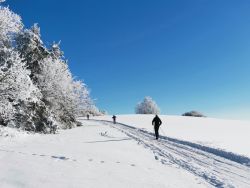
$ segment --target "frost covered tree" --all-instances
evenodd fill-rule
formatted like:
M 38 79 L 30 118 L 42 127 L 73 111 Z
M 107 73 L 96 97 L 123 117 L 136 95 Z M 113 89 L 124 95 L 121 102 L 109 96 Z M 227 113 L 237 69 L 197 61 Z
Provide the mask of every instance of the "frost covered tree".
M 157 105 L 155 101 L 150 97 L 145 97 L 143 101 L 138 103 L 136 106 L 135 111 L 136 114 L 159 114 L 160 112 L 160 110 Z
M 72 75 L 70 71 L 66 60 L 64 60 L 63 53 L 60 48 L 59 44 L 54 43 L 49 50 L 43 43 L 41 39 L 40 29 L 36 23 L 31 29 L 27 29 L 20 33 L 17 39 L 17 48 L 20 52 L 26 63 L 28 68 L 31 72 L 31 77 L 33 81 L 37 86 L 40 90 L 43 96 L 43 102 L 49 107 L 62 128 L 68 128 L 73 127 L 76 121 L 77 114 L 79 114 L 79 110 L 82 110 L 82 107 L 86 108 L 86 106 L 89 106 L 90 100 L 89 94 L 87 89 L 84 83 L 74 80 Z
M 19 91 L 22 89 L 18 82 L 20 79 L 16 79 L 20 77 L 16 71 L 24 71 L 24 67 L 22 65 L 18 65 L 18 62 L 20 62 L 20 59 L 17 53 L 15 53 L 11 46 L 12 41 L 14 35 L 20 31 L 22 27 L 22 25 L 20 17 L 12 12 L 7 8 L 0 6 L 0 120 L 1 124 L 7 125 L 13 118 L 15 111 L 13 104 L 15 97 L 20 97 L 23 95 L 19 95 Z M 3 2 L 5 1 L 0 1 L 0 3 Z
M 74 93 L 74 94 L 76 101 L 77 107 L 76 105 L 76 110 L 77 110 L 76 114 L 80 116 L 84 116 L 88 114 L 92 114 L 94 115 L 97 109 L 94 104 L 91 98 L 90 97 L 89 90 L 88 90 L 86 85 L 80 80 L 75 80 L 77 81 L 73 81 Z M 90 112 L 92 111 L 93 113 Z
M 103 110 L 101 110 L 98 108 L 96 106 L 93 102 L 89 103 L 89 105 L 85 106 L 82 108 L 81 107 L 80 116 L 86 116 L 88 113 L 88 115 L 97 116 L 107 115 L 108 114 L 107 111 Z
M 2 7 L 0 3 L 0 47 L 6 46 L 4 47 L 10 47 L 15 35 L 19 32 L 20 32 L 23 27 L 20 16 L 19 16 L 11 11 L 8 9 L 10 8 Z M 5 2 L 4 1 L 0 1 L 1 4 L 1 2 Z
M 75 125 L 77 116 L 91 111 L 93 114 L 98 112 L 98 110 L 89 96 L 89 92 L 86 86 L 82 81 L 78 81 L 74 79 L 69 69 L 67 62 L 64 58 L 59 43 L 54 43 L 49 48 L 45 46 L 41 38 L 40 29 L 36 23 L 29 29 L 23 29 L 23 25 L 20 17 L 5 7 L 0 7 L 0 124 L 8 126 L 12 126 L 25 129 L 26 130 L 44 132 L 44 133 L 53 132 L 57 127 L 66 128 L 70 128 Z M 5 1 L 0 0 L 0 3 Z
M 40 29 L 38 25 L 39 24 L 35 24 L 30 28 L 32 29 L 26 29 L 20 32 L 16 38 L 16 45 L 17 49 L 21 55 L 21 58 L 22 56 L 24 62 L 26 62 L 27 67 L 31 72 L 31 78 L 36 85 L 37 83 L 37 79 L 35 75 L 40 73 L 41 69 L 40 68 L 40 61 L 41 61 L 46 58 L 49 57 L 50 53 L 48 49 L 44 46 L 42 39 L 41 41 Z
M 54 114 L 57 120 L 62 123 L 62 128 L 69 128 L 73 127 L 76 120 L 76 116 L 78 113 L 80 103 L 84 103 L 84 99 L 88 100 L 88 92 L 84 85 L 81 85 L 81 82 L 77 83 L 73 78 L 70 71 L 69 72 L 68 66 L 65 62 L 59 59 L 54 59 L 51 57 L 43 59 L 40 63 L 40 73 L 35 75 L 37 79 L 37 83 L 38 83 L 42 93 L 44 102 L 48 105 Z
M 27 64 L 27 68 L 31 71 L 31 78 L 40 90 L 43 96 L 42 100 L 49 108 L 53 114 L 60 127 L 65 128 L 72 128 L 75 124 L 77 115 L 79 110 L 79 106 L 84 106 L 88 102 L 89 98 L 87 89 L 83 83 L 81 84 L 74 80 L 72 75 L 68 67 L 67 61 L 64 60 L 63 53 L 60 48 L 59 44 L 54 43 L 49 50 L 43 43 L 41 39 L 40 29 L 36 23 L 31 29 L 27 29 L 20 33 L 17 38 L 17 48 L 21 54 L 22 57 Z
M 26 67 L 26 63 L 22 59 L 17 51 L 14 47 L 15 39 L 16 35 L 20 32 L 23 26 L 20 17 L 12 12 L 7 8 L 0 7 L 0 122 L 2 125 L 16 127 L 34 131 L 42 131 L 52 125 L 39 117 L 42 115 L 38 114 L 38 109 L 42 106 L 45 108 L 45 105 L 42 105 L 40 99 L 41 98 L 41 94 L 38 88 L 35 86 L 30 78 L 30 71 Z
M 29 78 L 27 69 L 26 69 L 19 56 L 13 49 L 9 49 L 5 47 L 0 49 L 0 112 L 1 120 L 2 124 L 6 125 L 13 120 L 16 111 L 14 106 L 18 105 L 18 101 L 26 100 L 30 97 L 31 93 L 36 92 L 30 88 L 29 88 L 32 83 Z

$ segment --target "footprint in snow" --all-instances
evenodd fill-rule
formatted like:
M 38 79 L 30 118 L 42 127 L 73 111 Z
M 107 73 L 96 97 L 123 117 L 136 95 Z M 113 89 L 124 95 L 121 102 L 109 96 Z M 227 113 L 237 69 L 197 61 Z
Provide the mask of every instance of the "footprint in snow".
M 131 166 L 135 167 L 136 165 L 135 164 L 131 164 Z
M 87 160 L 90 162 L 91 162 L 94 160 L 92 159 Z
M 104 163 L 104 161 L 99 161 L 102 163 Z
M 57 159 L 63 160 L 67 160 L 70 159 L 63 156 L 51 156 L 52 158 Z
M 155 156 L 155 160 L 159 160 L 158 156 Z

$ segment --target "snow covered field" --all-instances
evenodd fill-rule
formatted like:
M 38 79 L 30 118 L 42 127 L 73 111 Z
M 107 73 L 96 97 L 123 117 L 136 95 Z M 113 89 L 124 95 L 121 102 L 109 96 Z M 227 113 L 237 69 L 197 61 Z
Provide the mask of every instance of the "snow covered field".
M 250 127 L 250 121 L 225 120 L 209 118 L 186 117 L 182 116 L 169 116 L 163 115 L 159 117 L 162 119 L 163 123 L 159 131 L 160 135 L 178 139 L 188 141 L 207 146 L 222 149 L 231 152 L 236 153 L 250 157 L 250 143 L 249 139 Z M 133 126 L 138 128 L 142 128 L 148 131 L 153 132 L 152 120 L 155 115 L 117 115 L 117 120 L 118 122 Z M 98 117 L 93 118 L 98 119 L 112 121 L 112 116 L 102 116 Z
M 151 121 L 153 116 L 130 115 L 118 116 L 116 121 L 124 123 L 114 124 L 105 120 L 111 120 L 111 116 L 102 116 L 89 121 L 84 118 L 79 118 L 83 126 L 68 130 L 64 130 L 54 135 L 49 135 L 29 134 L 24 132 L 20 132 L 9 128 L 0 127 L 0 187 L 75 187 L 85 187 L 89 188 L 108 187 L 134 187 L 138 188 L 157 187 L 173 188 L 190 187 L 250 187 L 250 175 L 249 158 L 228 153 L 209 147 L 201 148 L 202 144 L 219 147 L 228 146 L 227 150 L 232 151 L 234 147 L 230 147 L 230 143 L 227 134 L 222 134 L 220 129 L 225 127 L 224 122 L 229 122 L 230 129 L 224 132 L 228 133 L 234 130 L 234 134 L 240 134 L 234 126 L 239 125 L 247 132 L 247 123 L 221 120 L 166 116 L 160 116 L 164 122 L 163 127 L 164 134 L 159 141 L 155 140 L 152 131 Z M 242 133 L 243 138 L 239 137 L 238 143 L 244 139 L 244 134 Z M 213 128 L 221 133 L 219 134 L 212 132 Z M 209 130 L 210 123 L 216 123 L 217 127 L 212 124 Z M 249 148 L 242 148 L 246 153 Z M 224 140 L 218 144 L 217 139 Z M 198 127 L 204 125 L 203 129 Z M 190 128 L 182 128 L 188 126 Z M 234 155 L 235 159 L 231 158 Z
M 206 182 L 181 169 L 163 165 L 157 161 L 151 153 L 139 145 L 131 138 L 113 128 L 102 123 L 87 121 L 83 121 L 84 126 L 69 130 L 61 131 L 60 134 L 52 135 L 31 135 L 23 133 L 1 129 L 1 133 L 5 132 L 0 138 L 0 186 L 5 188 L 12 187 L 84 187 L 90 188 L 105 187 L 160 187 L 205 187 L 209 186 Z M 6 137 L 7 131 L 11 133 Z

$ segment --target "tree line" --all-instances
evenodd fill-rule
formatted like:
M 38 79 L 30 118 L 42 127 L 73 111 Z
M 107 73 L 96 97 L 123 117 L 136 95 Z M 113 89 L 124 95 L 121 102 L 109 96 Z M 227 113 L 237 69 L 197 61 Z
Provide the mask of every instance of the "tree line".
M 19 128 L 29 131 L 33 131 L 47 133 L 55 132 L 57 128 L 70 128 L 75 126 L 77 122 L 76 120 L 77 116 L 89 114 L 97 115 L 101 114 L 98 108 L 94 105 L 93 101 L 90 97 L 89 90 L 83 81 L 74 79 L 67 62 L 60 47 L 59 43 L 54 43 L 47 47 L 42 41 L 39 27 L 36 23 L 30 28 L 25 28 L 23 23 L 21 17 L 2 4 L 5 0 L 0 0 L 0 125 Z

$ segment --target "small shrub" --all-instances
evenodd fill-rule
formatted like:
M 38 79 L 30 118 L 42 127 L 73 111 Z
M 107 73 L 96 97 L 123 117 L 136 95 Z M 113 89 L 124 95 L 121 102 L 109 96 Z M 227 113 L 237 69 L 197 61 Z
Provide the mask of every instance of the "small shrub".
M 199 117 L 207 117 L 201 113 L 197 111 L 189 111 L 191 112 L 187 112 L 183 114 L 182 115 L 182 116 L 186 116 Z

